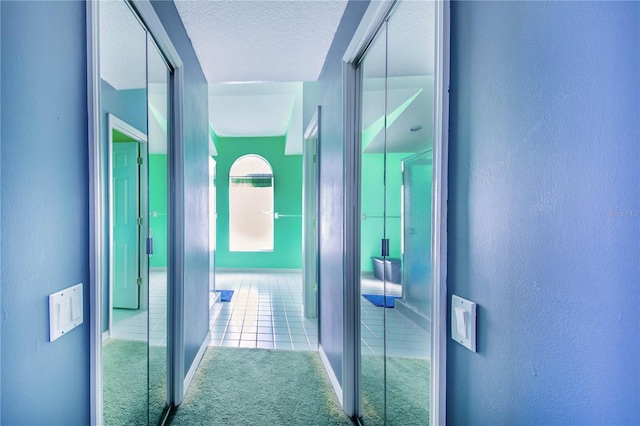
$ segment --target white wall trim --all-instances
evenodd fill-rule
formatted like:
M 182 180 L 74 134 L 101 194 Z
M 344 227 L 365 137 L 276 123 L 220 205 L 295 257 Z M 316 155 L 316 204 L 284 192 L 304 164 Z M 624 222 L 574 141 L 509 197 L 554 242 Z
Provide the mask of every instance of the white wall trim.
M 204 355 L 209 345 L 211 339 L 209 331 L 205 336 L 204 340 L 199 349 L 190 368 L 189 369 L 184 380 L 183 387 L 185 395 L 192 381 Z
M 343 392 L 339 382 L 333 370 L 324 350 L 320 344 L 318 350 L 319 355 L 327 373 L 330 381 L 335 393 L 336 394 L 341 405 L 343 404 Z
M 361 320 L 360 299 L 360 222 L 361 208 L 359 200 L 361 173 L 360 146 L 360 122 L 357 105 L 360 99 L 359 86 L 360 82 L 359 73 L 354 63 L 343 63 L 343 87 L 345 122 L 344 149 L 344 160 L 343 169 L 345 185 L 344 191 L 343 254 L 343 268 L 344 272 L 343 285 L 344 299 L 343 314 L 344 321 L 343 340 L 343 369 L 342 374 L 343 396 L 343 409 L 347 415 L 361 417 L 360 388 L 360 351 L 361 333 L 360 324 Z
M 394 6 L 397 0 L 381 0 L 379 1 L 372 1 L 369 5 L 343 57 L 343 62 L 350 63 L 356 63 L 370 44 L 374 37 Z
M 172 118 L 173 127 L 171 130 L 172 142 L 168 148 L 169 157 L 168 168 L 169 186 L 168 207 L 169 221 L 168 225 L 169 237 L 168 251 L 169 283 L 168 295 L 169 299 L 168 318 L 168 342 L 170 349 L 168 355 L 170 372 L 168 370 L 170 404 L 177 406 L 181 404 L 184 393 L 183 387 L 184 371 L 184 284 L 185 278 L 184 223 L 184 158 L 183 113 L 184 71 L 180 66 L 170 76 L 171 98 L 170 114 Z
M 139 142 L 148 142 L 147 135 L 142 132 L 123 120 L 114 115 L 110 113 L 107 115 L 108 119 L 108 129 L 116 129 L 120 132 L 126 135 Z
M 172 67 L 177 68 L 183 67 L 182 61 L 169 36 L 152 6 L 150 0 L 128 0 L 138 14 L 162 53 L 166 58 Z
M 432 310 L 431 333 L 431 380 L 430 421 L 431 425 L 446 425 L 446 392 L 447 302 L 447 217 L 448 183 L 449 86 L 450 70 L 450 1 L 436 1 L 436 19 L 435 86 L 433 161 L 433 203 L 432 226 L 433 231 L 432 246 L 432 268 L 433 272 L 431 290 Z
M 89 267 L 90 271 L 89 296 L 90 358 L 90 422 L 94 425 L 103 425 L 102 370 L 102 341 L 103 337 L 102 322 L 102 298 L 104 263 L 104 237 L 103 233 L 105 222 L 103 207 L 104 203 L 104 191 L 102 186 L 104 169 L 103 164 L 105 156 L 104 147 L 100 142 L 101 138 L 100 78 L 99 49 L 99 9 L 96 1 L 86 1 L 87 69 L 88 129 L 89 207 Z

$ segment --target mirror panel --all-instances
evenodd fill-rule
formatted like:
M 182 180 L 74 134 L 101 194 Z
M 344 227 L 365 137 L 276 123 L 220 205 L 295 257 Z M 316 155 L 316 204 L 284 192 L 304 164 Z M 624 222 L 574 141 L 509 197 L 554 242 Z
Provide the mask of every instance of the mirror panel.
M 397 2 L 379 31 L 360 65 L 362 80 L 361 119 L 362 123 L 361 196 L 361 293 L 361 392 L 363 423 L 367 425 L 382 424 L 422 425 L 429 424 L 431 275 L 431 217 L 434 45 L 435 2 Z M 381 306 L 376 307 L 368 298 L 368 294 L 376 295 Z M 381 239 L 387 243 L 388 249 L 381 253 Z
M 388 21 L 387 74 L 387 172 L 387 225 L 394 235 L 390 238 L 399 242 L 393 249 L 394 265 L 391 277 L 386 281 L 387 293 L 398 296 L 393 309 L 386 309 L 385 333 L 386 339 L 386 410 L 388 423 L 407 425 L 429 425 L 430 354 L 431 230 L 432 149 L 433 126 L 434 22 L 435 2 L 402 1 L 397 4 Z
M 147 350 L 148 328 L 148 300 L 147 295 L 148 273 L 146 254 L 143 249 L 146 238 L 146 227 L 140 226 L 138 220 L 147 209 L 146 170 L 137 159 L 146 155 L 147 149 L 146 32 L 125 2 L 98 2 L 100 21 L 100 89 L 102 132 L 102 141 L 107 151 L 106 182 L 108 228 L 105 232 L 108 248 L 107 274 L 103 296 L 104 308 L 103 327 L 104 333 L 102 354 L 103 400 L 103 419 L 105 425 L 148 424 L 148 365 Z
M 385 310 L 380 304 L 385 298 L 385 260 L 381 255 L 381 241 L 385 236 L 385 180 L 386 116 L 385 112 L 386 96 L 386 23 L 370 47 L 360 67 L 362 81 L 361 116 L 362 146 L 361 169 L 361 281 L 361 397 L 363 412 L 363 424 L 368 425 L 379 425 L 385 423 L 384 358 L 384 330 Z
M 149 168 L 149 194 L 148 231 L 153 251 L 149 256 L 149 414 L 150 424 L 160 424 L 167 401 L 167 289 L 168 277 L 167 273 L 168 249 L 168 170 L 167 166 L 168 138 L 168 68 L 152 39 L 149 35 L 147 41 L 148 65 L 148 90 Z

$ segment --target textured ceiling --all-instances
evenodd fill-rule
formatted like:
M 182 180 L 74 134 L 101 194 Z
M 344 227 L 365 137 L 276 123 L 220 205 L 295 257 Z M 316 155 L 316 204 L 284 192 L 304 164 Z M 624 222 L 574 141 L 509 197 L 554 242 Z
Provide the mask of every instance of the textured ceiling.
M 347 3 L 343 0 L 301 1 L 268 1 L 260 0 L 238 1 L 200 1 L 176 1 L 176 5 L 209 83 L 234 82 L 285 82 L 316 81 Z
M 134 16 L 125 2 L 115 1 L 100 1 L 99 6 L 100 56 L 100 76 L 117 90 L 133 89 L 146 87 L 146 32 Z

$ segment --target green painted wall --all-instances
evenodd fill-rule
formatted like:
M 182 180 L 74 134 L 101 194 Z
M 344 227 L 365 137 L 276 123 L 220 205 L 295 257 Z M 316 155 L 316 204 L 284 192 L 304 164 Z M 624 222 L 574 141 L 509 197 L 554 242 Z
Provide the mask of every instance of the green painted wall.
M 229 252 L 229 200 L 228 181 L 229 171 L 233 163 L 240 157 L 247 154 L 256 154 L 265 158 L 272 165 L 274 177 L 274 211 L 284 214 L 302 215 L 302 156 L 284 156 L 285 136 L 276 137 L 232 138 L 218 137 L 216 143 L 217 152 L 216 163 L 217 231 L 216 266 L 226 268 L 283 268 L 300 269 L 302 265 L 302 217 L 289 217 L 274 220 L 274 252 Z
M 150 229 L 154 242 L 154 252 L 150 259 L 150 267 L 167 267 L 167 231 L 168 227 L 167 204 L 167 154 L 149 154 L 149 223 Z M 158 214 L 154 217 L 154 211 Z
M 361 213 L 368 217 L 361 221 L 361 270 L 368 272 L 374 271 L 371 257 L 378 257 L 381 253 L 381 240 L 384 234 L 382 217 L 384 208 L 383 200 L 384 184 L 383 180 L 384 154 L 363 154 L 362 163 Z M 390 241 L 390 257 L 401 258 L 401 197 L 402 177 L 401 162 L 412 154 L 400 153 L 387 154 L 387 211 L 386 234 Z

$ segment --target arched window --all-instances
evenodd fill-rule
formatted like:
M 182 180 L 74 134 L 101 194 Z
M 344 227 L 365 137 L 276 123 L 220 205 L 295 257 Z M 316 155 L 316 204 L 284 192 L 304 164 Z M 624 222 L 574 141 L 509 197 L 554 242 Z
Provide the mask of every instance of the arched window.
M 229 175 L 229 251 L 249 252 L 273 251 L 274 241 L 274 181 L 271 165 L 263 158 L 254 154 L 250 154 L 237 159 L 231 167 Z

